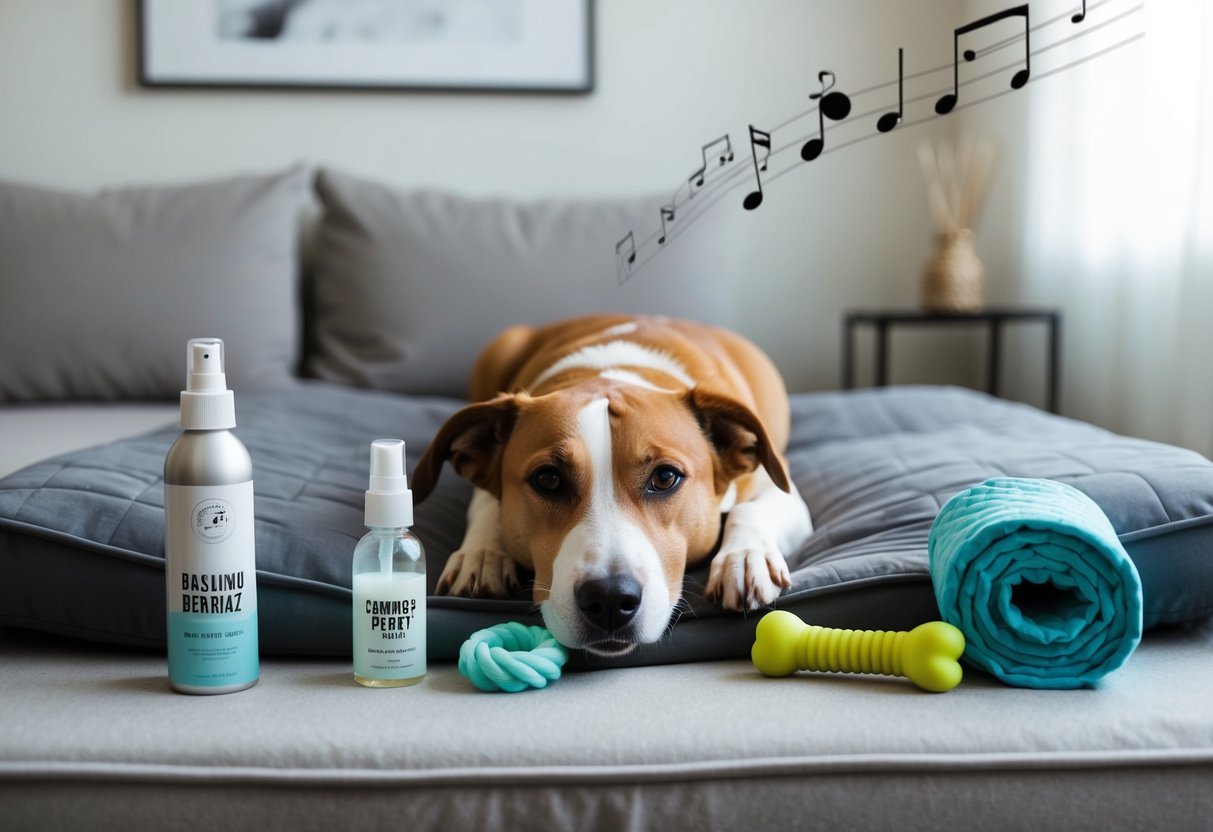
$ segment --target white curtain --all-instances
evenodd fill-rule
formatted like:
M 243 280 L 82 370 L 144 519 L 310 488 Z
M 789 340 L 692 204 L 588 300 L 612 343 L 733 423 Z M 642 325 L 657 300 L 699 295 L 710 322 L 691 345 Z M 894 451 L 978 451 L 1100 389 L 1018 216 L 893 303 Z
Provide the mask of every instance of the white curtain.
M 1187 446 L 1213 457 L 1213 8 L 1203 0 L 1149 0 L 1143 3 L 1108 0 L 1089 12 L 1087 26 L 1123 14 L 1121 22 L 1061 47 L 1067 59 L 1076 62 L 1135 30 L 1146 36 L 1042 81 L 1032 89 L 1026 186 L 1025 290 L 1032 300 L 1058 304 L 1064 311 L 1063 412 L 1122 432 Z

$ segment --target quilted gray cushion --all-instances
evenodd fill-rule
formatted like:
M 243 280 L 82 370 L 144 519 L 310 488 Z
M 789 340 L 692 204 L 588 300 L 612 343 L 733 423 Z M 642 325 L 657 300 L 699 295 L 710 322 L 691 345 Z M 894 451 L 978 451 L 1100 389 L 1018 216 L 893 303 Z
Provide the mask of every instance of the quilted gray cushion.
M 1108 515 L 1142 575 L 1147 626 L 1213 614 L 1213 463 L 1190 451 L 1130 438 L 974 392 L 948 388 L 891 388 L 794 396 L 790 468 L 814 515 L 816 533 L 789 560 L 795 584 L 777 604 L 827 627 L 905 628 L 937 615 L 927 569 L 926 540 L 933 517 L 952 494 L 992 476 L 1048 477 L 1070 483 L 1090 495 Z M 454 400 L 357 391 L 316 382 L 292 390 L 242 395 L 238 400 L 239 433 L 254 458 L 262 648 L 268 651 L 343 655 L 350 651 L 349 568 L 353 546 L 362 532 L 362 502 L 366 481 L 366 443 L 379 436 L 401 436 L 414 463 L 442 421 L 461 404 Z M 169 429 L 36 464 L 0 481 L 0 622 L 108 641 L 159 646 L 164 636 L 161 466 L 177 430 Z M 758 616 L 742 617 L 701 602 L 706 566 L 687 575 L 686 594 L 693 608 L 664 640 L 609 663 L 641 664 L 747 655 Z M 430 652 L 434 658 L 453 658 L 466 635 L 481 627 L 511 619 L 538 621 L 527 598 L 506 601 L 430 598 Z M 470 488 L 447 470 L 431 498 L 417 508 L 417 531 L 426 545 L 431 586 L 461 536 Z M 577 655 L 575 665 L 597 661 Z

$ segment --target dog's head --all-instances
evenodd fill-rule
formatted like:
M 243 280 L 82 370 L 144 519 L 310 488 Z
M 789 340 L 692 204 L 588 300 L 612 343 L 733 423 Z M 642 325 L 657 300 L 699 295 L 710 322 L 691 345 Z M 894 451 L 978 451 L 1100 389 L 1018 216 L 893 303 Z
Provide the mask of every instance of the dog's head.
M 413 473 L 412 488 L 419 501 L 431 491 L 446 459 L 459 475 L 498 498 L 502 541 L 511 557 L 534 571 L 534 601 L 540 603 L 546 625 L 563 645 L 616 655 L 661 638 L 679 599 L 685 568 L 710 553 L 719 539 L 721 506 L 735 478 L 764 466 L 780 489 L 789 490 L 787 475 L 760 419 L 749 408 L 728 398 L 698 390 L 672 393 L 598 380 L 542 396 L 506 395 L 461 409 L 443 426 Z

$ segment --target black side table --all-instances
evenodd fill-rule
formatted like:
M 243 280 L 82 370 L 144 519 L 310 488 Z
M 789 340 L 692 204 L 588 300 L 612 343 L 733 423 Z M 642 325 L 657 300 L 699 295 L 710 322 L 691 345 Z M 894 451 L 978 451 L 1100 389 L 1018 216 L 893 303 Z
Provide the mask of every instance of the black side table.
M 876 336 L 874 382 L 876 387 L 888 385 L 888 368 L 889 330 L 896 326 L 978 325 L 986 327 L 989 341 L 986 371 L 986 392 L 999 395 L 1003 329 L 1007 323 L 1042 322 L 1046 324 L 1048 337 L 1047 408 L 1056 414 L 1058 406 L 1058 381 L 1060 357 L 1060 311 L 1050 309 L 1029 309 L 993 308 L 977 313 L 935 313 L 920 311 L 853 311 L 846 313 L 844 320 L 842 359 L 843 387 L 852 389 L 855 383 L 854 360 L 854 333 L 860 325 L 874 326 Z

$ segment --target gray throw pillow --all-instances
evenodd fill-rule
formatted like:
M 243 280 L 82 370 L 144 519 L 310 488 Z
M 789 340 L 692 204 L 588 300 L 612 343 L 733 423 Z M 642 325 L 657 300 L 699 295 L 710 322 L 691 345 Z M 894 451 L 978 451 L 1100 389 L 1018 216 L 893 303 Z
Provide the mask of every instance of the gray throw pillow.
M 659 247 L 660 206 L 668 197 L 624 200 L 511 202 L 502 200 L 473 200 L 436 192 L 399 190 L 321 168 L 316 189 L 324 212 L 317 234 L 312 303 L 314 318 L 305 372 L 328 381 L 408 393 L 464 396 L 469 372 L 478 352 L 497 331 L 514 324 L 547 322 L 567 316 L 595 312 L 670 314 L 728 326 L 733 324 L 734 293 L 745 288 L 719 252 L 729 251 L 722 211 L 690 212 L 671 223 L 669 243 Z M 639 256 L 632 268 L 616 257 L 615 246 L 631 230 Z M 706 204 L 713 196 L 706 192 L 692 208 Z
M 185 344 L 189 337 L 216 336 L 227 341 L 228 384 L 235 389 L 280 387 L 289 383 L 298 361 L 299 321 L 297 293 L 300 214 L 308 199 L 309 171 L 295 167 L 279 174 L 242 176 L 200 184 L 109 189 L 86 195 L 0 181 L 0 401 L 87 399 L 165 399 L 177 396 L 185 377 Z

